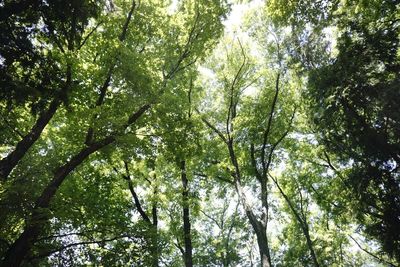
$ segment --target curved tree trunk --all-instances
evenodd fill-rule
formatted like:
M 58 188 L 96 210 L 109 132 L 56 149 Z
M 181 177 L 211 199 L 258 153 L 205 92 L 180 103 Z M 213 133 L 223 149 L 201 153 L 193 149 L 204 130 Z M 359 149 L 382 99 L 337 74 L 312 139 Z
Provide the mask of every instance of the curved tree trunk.
M 37 199 L 30 219 L 27 223 L 22 233 L 19 237 L 10 247 L 5 254 L 2 262 L 0 265 L 1 267 L 20 266 L 23 260 L 29 252 L 33 243 L 39 235 L 44 224 L 49 218 L 42 210 L 49 208 L 50 203 L 57 191 L 68 175 L 86 159 L 90 155 L 115 141 L 115 136 L 109 136 L 82 149 L 65 164 L 55 170 L 53 178 L 43 191 L 39 198 Z M 149 104 L 145 104 L 129 117 L 126 127 L 135 122 L 151 107 Z
M 36 202 L 30 220 L 26 222 L 27 224 L 24 230 L 17 240 L 12 244 L 5 254 L 4 258 L 0 266 L 5 267 L 16 266 L 20 266 L 23 260 L 30 250 L 33 244 L 39 235 L 44 224 L 48 219 L 48 215 L 42 210 L 48 208 L 51 200 L 55 195 L 60 186 L 68 175 L 90 155 L 116 140 L 112 137 L 108 137 L 99 142 L 94 143 L 89 147 L 83 149 L 73 157 L 67 163 L 56 169 L 55 173 L 51 181 L 44 190 Z
M 14 150 L 4 158 L 0 160 L 0 180 L 6 180 L 11 172 L 32 146 L 39 138 L 44 129 L 48 124 L 60 106 L 62 102 L 62 97 L 65 97 L 71 86 L 72 82 L 72 68 L 68 64 L 66 74 L 66 82 L 59 95 L 56 96 L 45 111 L 41 113 L 39 117 L 29 132 L 17 144 Z

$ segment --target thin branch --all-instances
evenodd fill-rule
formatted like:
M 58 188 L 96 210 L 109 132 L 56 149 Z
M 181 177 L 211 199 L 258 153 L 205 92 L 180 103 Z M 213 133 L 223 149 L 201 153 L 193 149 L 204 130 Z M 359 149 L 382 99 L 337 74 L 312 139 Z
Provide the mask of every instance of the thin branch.
M 5 118 L 4 117 L 4 122 L 5 122 L 9 129 L 16 133 L 19 137 L 24 138 L 24 135 L 17 129 L 11 126 L 10 122 Z
M 215 176 L 215 178 L 224 182 L 226 182 L 230 184 L 234 184 L 234 181 L 233 181 L 221 176 Z M 195 175 L 201 177 L 205 178 L 209 178 L 209 176 L 205 174 L 201 173 L 195 173 Z
M 234 103 L 234 90 L 236 85 L 239 81 L 240 80 L 240 76 L 242 73 L 243 68 L 245 67 L 247 58 L 242 45 L 239 38 L 238 37 L 238 41 L 240 46 L 243 59 L 242 63 L 234 77 L 234 78 L 230 87 L 230 100 L 227 117 L 226 124 L 226 132 L 228 135 L 229 140 L 230 138 L 230 132 L 232 127 L 231 125 L 233 120 L 235 116 L 234 112 L 232 112 L 232 108 L 234 111 L 236 108 L 237 102 Z
M 251 163 L 256 175 L 257 180 L 261 183 L 262 181 L 262 177 L 258 169 L 257 164 L 255 157 L 255 152 L 254 143 L 251 143 L 250 148 Z
M 69 244 L 49 251 L 40 253 L 37 255 L 28 259 L 31 261 L 37 259 L 44 258 L 42 257 L 47 257 L 55 253 L 60 252 L 68 248 L 73 247 L 85 245 L 96 244 L 114 241 L 119 239 L 126 238 L 132 238 L 132 236 L 127 234 L 119 236 L 118 236 L 111 238 L 99 240 L 87 241 L 78 242 Z
M 200 210 L 201 213 L 216 224 L 220 229 L 222 229 L 222 225 L 218 222 L 218 220 L 207 214 L 202 210 Z
M 283 190 L 279 184 L 276 178 L 274 177 L 268 172 L 268 176 L 270 177 L 277 187 L 283 197 L 294 214 L 296 218 L 300 224 L 303 229 L 305 227 L 303 219 L 297 211 L 292 202 Z
M 280 73 L 278 73 L 276 79 L 275 89 L 275 93 L 271 107 L 271 108 L 267 124 L 267 127 L 263 135 L 263 143 L 261 151 L 261 161 L 263 169 L 263 176 L 266 176 L 267 171 L 266 167 L 265 158 L 265 151 L 267 143 L 271 128 L 273 117 L 274 114 L 277 101 L 279 92 Z
M 136 208 L 144 221 L 149 222 L 147 223 L 151 224 L 151 221 L 149 217 L 145 211 L 143 209 L 141 205 L 140 201 L 136 192 L 135 191 L 131 180 L 128 181 L 128 186 L 132 196 L 133 197 Z
M 163 70 L 163 73 L 164 79 L 168 80 L 172 78 L 176 73 L 185 68 L 195 63 L 197 61 L 195 60 L 187 64 L 186 66 L 182 67 L 180 66 L 183 61 L 190 55 L 190 48 L 192 41 L 198 37 L 198 34 L 194 35 L 199 19 L 200 15 L 197 11 L 196 14 L 195 20 L 193 26 L 190 31 L 188 38 L 184 46 L 184 48 L 175 65 L 170 70 L 166 75 Z
M 77 50 L 80 50 L 85 44 L 89 38 L 97 29 L 103 22 L 102 21 L 100 22 L 87 34 L 82 42 L 78 47 Z
M 382 263 L 387 264 L 392 267 L 393 267 L 397 266 L 393 263 L 383 259 L 373 253 L 369 251 L 365 248 L 361 246 L 357 240 L 350 235 L 348 235 L 357 245 L 360 249 L 377 260 Z
M 201 120 L 213 131 L 220 137 L 225 144 L 229 143 L 228 142 L 227 138 L 225 137 L 221 131 L 220 131 L 214 126 L 206 119 L 203 117 L 201 117 Z M 199 112 L 197 108 L 196 111 L 199 115 L 201 113 Z
M 288 134 L 290 131 L 291 130 L 293 121 L 295 116 L 296 110 L 296 108 L 295 108 L 292 114 L 289 124 L 288 128 L 286 130 L 278 140 L 273 144 L 271 148 L 268 156 L 268 160 L 266 165 L 265 167 L 265 171 L 268 172 L 269 167 L 272 161 L 272 159 L 273 153 L 276 148 L 283 140 Z
M 136 3 L 135 0 L 133 0 L 132 3 L 130 10 L 128 14 L 128 16 L 123 27 L 121 34 L 119 37 L 119 39 L 121 42 L 125 40 L 129 24 L 131 20 L 132 16 L 133 13 L 136 7 Z
M 132 181 L 130 175 L 129 167 L 127 162 L 125 161 L 124 160 L 124 165 L 126 174 L 125 175 L 121 175 L 124 179 L 128 181 L 128 187 L 132 196 L 133 197 L 135 206 L 141 216 L 143 220 L 151 224 L 151 221 L 149 217 L 145 211 L 143 209 L 137 194 L 134 189 Z M 113 167 L 114 171 L 118 172 L 116 173 L 119 174 L 121 173 L 116 169 L 118 168 Z

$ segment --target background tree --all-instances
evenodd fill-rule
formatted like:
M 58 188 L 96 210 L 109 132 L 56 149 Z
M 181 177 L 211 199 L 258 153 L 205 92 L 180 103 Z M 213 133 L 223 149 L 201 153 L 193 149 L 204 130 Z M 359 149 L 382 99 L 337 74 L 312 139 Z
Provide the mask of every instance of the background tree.
M 400 221 L 398 216 L 400 212 L 398 170 L 400 162 L 399 153 L 399 119 L 397 114 L 399 93 L 399 79 L 398 75 L 399 65 L 398 49 L 399 45 L 399 28 L 396 17 L 396 8 L 394 3 L 382 2 L 380 11 L 375 11 L 375 3 L 368 5 L 359 4 L 342 7 L 354 11 L 353 15 L 338 22 L 339 35 L 337 46 L 338 53 L 333 63 L 312 72 L 310 78 L 310 95 L 314 109 L 314 119 L 319 136 L 329 150 L 337 154 L 342 164 L 349 164 L 351 171 L 347 177 L 348 183 L 358 204 L 354 209 L 358 214 L 359 222 L 365 226 L 365 232 L 381 241 L 383 249 L 398 260 L 400 260 L 399 246 L 400 234 L 399 229 Z

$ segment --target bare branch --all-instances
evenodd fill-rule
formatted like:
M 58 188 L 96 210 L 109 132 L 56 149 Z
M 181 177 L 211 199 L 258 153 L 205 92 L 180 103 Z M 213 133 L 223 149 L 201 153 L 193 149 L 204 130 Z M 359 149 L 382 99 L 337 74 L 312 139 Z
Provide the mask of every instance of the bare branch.
M 228 142 L 227 138 L 225 137 L 221 131 L 220 131 L 214 126 L 206 119 L 203 117 L 201 117 L 201 120 L 215 133 L 220 137 L 225 144 L 229 143 Z M 199 112 L 197 108 L 196 111 L 199 115 L 201 113 Z
M 365 248 L 361 246 L 357 240 L 350 235 L 348 235 L 356 244 L 360 249 L 377 260 L 382 263 L 387 264 L 391 267 L 395 267 L 396 265 L 393 263 L 381 258 L 373 253 L 369 251 Z
M 97 29 L 103 22 L 102 21 L 100 22 L 87 34 L 82 42 L 78 47 L 77 50 L 80 50 L 85 44 L 89 38 Z
M 273 117 L 274 114 L 277 101 L 279 92 L 279 87 L 280 73 L 278 73 L 276 79 L 275 89 L 275 93 L 271 107 L 271 108 L 268 121 L 266 130 L 264 131 L 263 138 L 263 144 L 261 150 L 261 162 L 263 169 L 263 176 L 266 176 L 267 171 L 266 167 L 265 156 L 265 152 L 267 143 L 271 128 Z
M 269 152 L 268 159 L 267 163 L 265 167 L 265 171 L 268 172 L 269 167 L 272 161 L 272 159 L 273 153 L 276 148 L 283 140 L 288 134 L 290 131 L 291 130 L 293 121 L 295 116 L 296 110 L 296 108 L 295 108 L 290 119 L 289 125 L 285 132 L 282 135 L 272 146 Z

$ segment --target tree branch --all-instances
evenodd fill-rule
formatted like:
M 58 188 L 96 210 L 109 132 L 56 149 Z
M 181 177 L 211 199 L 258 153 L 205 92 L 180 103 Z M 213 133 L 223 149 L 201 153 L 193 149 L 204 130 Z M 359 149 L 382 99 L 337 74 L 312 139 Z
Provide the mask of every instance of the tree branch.
M 387 264 L 391 267 L 395 267 L 396 265 L 393 263 L 383 259 L 361 246 L 357 240 L 350 235 L 348 235 L 356 244 L 360 249 L 377 260 L 382 263 Z
M 263 176 L 265 177 L 267 172 L 265 158 L 265 151 L 267 143 L 271 128 L 273 117 L 274 114 L 277 101 L 279 92 L 280 73 L 278 73 L 276 79 L 275 89 L 275 93 L 271 107 L 271 108 L 267 124 L 267 127 L 263 135 L 263 143 L 261 151 L 261 162 L 263 170 Z

